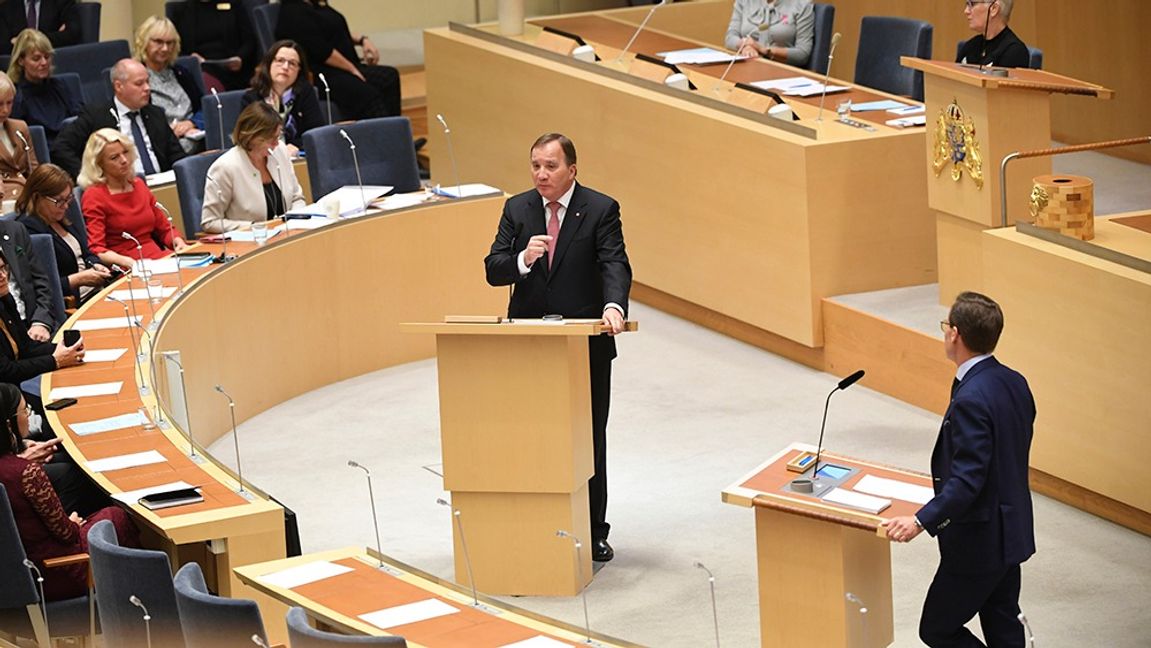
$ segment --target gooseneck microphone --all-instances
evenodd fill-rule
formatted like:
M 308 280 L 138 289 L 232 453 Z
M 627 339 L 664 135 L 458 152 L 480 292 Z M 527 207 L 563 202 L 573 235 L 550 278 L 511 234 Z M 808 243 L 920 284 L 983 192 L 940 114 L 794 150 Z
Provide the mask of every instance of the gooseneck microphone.
M 436 117 L 443 129 L 447 141 L 449 152 L 457 187 L 457 199 L 463 198 L 462 187 L 452 141 L 451 130 L 442 114 L 437 114 Z
M 195 441 L 190 420 L 190 411 L 188 404 L 186 385 L 184 376 L 185 372 L 183 365 L 178 358 L 179 350 L 169 350 L 167 351 L 162 351 L 160 355 L 166 360 L 175 364 L 178 369 L 183 402 L 186 432 L 190 447 L 189 457 L 194 463 L 202 463 L 202 458 L 197 454 Z
M 143 620 L 145 625 L 146 635 L 146 644 L 147 648 L 152 648 L 152 643 L 150 629 L 150 625 L 151 617 L 142 601 L 135 595 L 131 595 L 129 598 L 129 602 L 133 605 L 141 609 L 143 613 Z
M 228 233 L 224 228 L 223 222 L 221 224 L 221 231 L 220 235 L 222 243 L 222 250 L 219 256 L 213 258 L 214 263 L 224 264 L 234 259 L 227 254 L 227 242 L 229 239 Z M 221 204 L 221 210 L 225 209 L 223 205 L 227 202 L 218 184 L 210 174 L 206 174 L 206 180 L 205 189 L 207 188 L 207 184 L 211 182 L 217 197 Z M 222 215 L 221 221 L 225 220 Z
M 39 604 L 44 623 L 45 635 L 51 637 L 48 627 L 48 618 L 46 604 L 47 604 L 44 592 L 44 579 L 41 572 L 35 564 L 30 560 L 25 558 L 22 564 L 33 573 L 35 574 L 35 578 L 39 591 L 40 597 Z
M 325 76 L 321 71 L 318 75 L 318 77 L 325 89 L 325 95 L 327 103 L 327 121 L 329 126 L 333 124 L 332 115 L 332 100 L 330 87 Z
M 825 402 L 825 407 L 819 440 L 812 475 L 813 480 L 818 479 L 819 463 L 826 422 L 830 399 L 837 391 L 844 390 L 857 382 L 865 375 L 865 371 L 860 369 L 840 381 L 834 389 L 829 393 Z
M 615 61 L 617 65 L 622 63 L 624 56 L 630 49 L 639 35 L 644 29 L 658 8 L 667 4 L 668 0 L 660 0 L 660 2 L 652 6 L 652 7 L 626 45 L 617 57 Z
M 564 530 L 556 530 L 556 536 L 562 538 L 567 538 L 573 542 L 573 548 L 576 554 L 578 571 L 577 580 L 581 582 L 581 595 L 585 625 L 585 634 L 587 643 L 592 643 L 591 633 L 586 600 L 586 587 L 582 586 L 582 575 L 583 571 L 582 556 L 582 543 L 577 537 Z
M 978 69 L 981 74 L 984 69 L 984 60 L 986 59 L 987 51 L 987 37 L 989 32 L 990 14 L 992 5 L 995 4 L 995 0 L 987 3 L 987 7 L 985 17 L 985 25 L 982 36 L 983 38 L 982 47 Z
M 31 148 L 27 140 L 23 134 L 19 129 L 15 129 L 15 133 L 22 143 L 26 158 L 27 172 L 30 176 L 32 171 L 31 162 L 31 158 L 29 154 Z
M 374 502 L 374 492 L 371 480 L 371 474 L 368 468 L 353 460 L 348 460 L 346 464 L 350 467 L 361 469 L 366 475 L 374 528 L 376 540 L 377 552 L 379 556 L 379 567 L 383 567 L 384 564 L 382 558 L 383 556 L 380 538 L 376 506 Z
M 828 56 L 828 62 L 823 85 L 823 89 L 820 100 L 820 106 L 816 121 L 821 122 L 824 109 L 831 66 L 834 58 L 834 54 L 836 47 L 842 36 L 838 31 L 832 36 Z
M 138 253 L 140 268 L 140 273 L 144 286 L 146 296 L 152 318 L 152 323 L 156 322 L 155 309 L 152 300 L 149 283 L 149 275 L 146 269 L 140 241 L 127 231 L 121 233 L 122 238 L 134 242 Z M 128 287 L 132 288 L 130 282 Z
M 223 123 L 224 125 L 223 106 L 216 88 L 211 88 L 211 92 L 216 101 L 216 105 L 218 116 L 218 131 L 220 143 L 218 147 L 222 150 L 225 149 L 227 145 L 227 141 L 225 140 Z
M 455 508 L 448 502 L 442 498 L 437 498 L 436 503 L 440 505 L 448 507 L 451 511 L 459 534 L 462 548 L 464 553 L 465 565 L 467 570 L 470 588 L 472 593 L 474 606 L 479 607 L 477 591 L 469 553 L 463 526 L 461 512 Z
M 1026 632 L 1028 643 L 1032 648 L 1036 647 L 1035 636 L 1024 613 L 1021 611 L 1017 616 L 1018 621 L 1023 625 Z
M 164 214 L 173 232 L 176 232 L 176 226 L 171 213 L 161 202 L 156 201 L 154 206 Z M 176 272 L 178 284 L 177 291 L 177 295 L 183 295 L 184 286 L 182 280 L 182 276 L 179 257 L 174 257 L 176 261 Z
M 713 621 L 716 647 L 719 648 L 720 644 L 720 640 L 717 609 L 715 591 L 715 578 L 712 572 L 701 562 L 696 561 L 692 564 L 697 568 L 701 569 L 707 573 L 710 587 L 711 601 L 713 613 Z
M 279 184 L 280 200 L 279 198 L 280 211 L 274 216 L 278 217 L 286 213 L 286 207 L 284 197 L 284 191 L 285 189 L 283 171 L 279 161 L 275 159 L 273 148 L 267 148 L 268 160 L 274 163 L 276 167 Z M 272 206 L 275 210 L 275 205 Z
M 113 296 L 109 295 L 107 299 L 119 304 L 123 307 L 128 324 L 127 325 L 134 352 L 135 362 L 139 380 L 139 393 L 144 395 L 148 393 L 142 369 L 141 358 L 142 360 L 141 344 L 137 339 L 134 328 L 139 325 L 138 318 L 134 312 L 134 304 L 130 315 L 128 304 L 121 300 Z
M 365 192 L 357 156 L 355 143 L 345 129 L 341 128 L 339 132 L 342 137 L 347 141 L 353 157 L 354 167 L 356 172 L 357 182 L 359 185 L 361 197 L 363 214 L 367 214 L 367 204 Z
M 225 391 L 220 384 L 215 384 L 214 389 L 225 397 L 229 403 L 229 410 L 231 419 L 234 443 L 234 448 L 236 457 L 237 475 L 239 483 L 239 494 L 247 499 L 251 499 L 250 493 L 245 489 L 242 474 L 242 467 L 236 422 L 235 421 L 235 402 Z

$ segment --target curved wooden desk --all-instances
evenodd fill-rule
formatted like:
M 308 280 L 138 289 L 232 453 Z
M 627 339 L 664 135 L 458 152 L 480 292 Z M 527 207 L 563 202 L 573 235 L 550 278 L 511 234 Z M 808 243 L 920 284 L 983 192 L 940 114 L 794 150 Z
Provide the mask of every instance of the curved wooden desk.
M 159 392 L 165 420 L 172 421 L 171 398 L 182 390 L 163 379 L 163 351 L 178 351 L 183 367 L 191 431 L 198 447 L 206 446 L 232 428 L 227 400 L 213 389 L 218 383 L 236 400 L 235 415 L 239 422 L 292 397 L 330 383 L 435 354 L 433 340 L 399 333 L 400 321 L 437 320 L 451 313 L 500 313 L 504 307 L 505 293 L 485 285 L 481 262 L 492 235 L 503 198 L 499 196 L 455 202 L 443 202 L 351 220 L 314 231 L 277 237 L 266 248 L 234 243 L 228 249 L 241 257 L 224 267 L 182 270 L 185 293 L 156 308 L 161 320 L 147 358 L 159 362 L 160 384 L 155 384 L 150 361 L 136 371 L 127 327 L 84 332 L 86 349 L 128 348 L 117 362 L 88 364 L 44 375 L 41 385 L 46 400 L 54 387 L 123 381 L 118 395 L 84 398 L 75 406 L 48 414 L 49 421 L 81 468 L 97 459 L 156 449 L 165 462 L 91 475 L 110 494 L 183 480 L 202 487 L 205 502 L 156 512 L 131 505 L 149 545 L 164 548 L 175 564 L 197 560 L 221 594 L 259 600 L 272 640 L 282 641 L 284 606 L 242 584 L 231 570 L 236 566 L 285 557 L 283 510 L 272 498 L 247 484 L 251 500 L 239 496 L 234 473 L 208 456 L 202 464 L 191 461 L 186 431 L 174 427 L 147 430 L 139 426 L 85 436 L 76 435 L 70 425 L 148 408 L 153 413 Z M 111 291 L 129 287 L 125 278 L 80 309 L 61 329 L 94 319 L 124 317 L 123 307 L 103 298 Z M 151 320 L 148 304 L 140 299 L 135 306 L 146 327 Z M 159 275 L 166 286 L 177 286 L 176 274 Z M 220 245 L 200 245 L 208 251 L 219 252 Z

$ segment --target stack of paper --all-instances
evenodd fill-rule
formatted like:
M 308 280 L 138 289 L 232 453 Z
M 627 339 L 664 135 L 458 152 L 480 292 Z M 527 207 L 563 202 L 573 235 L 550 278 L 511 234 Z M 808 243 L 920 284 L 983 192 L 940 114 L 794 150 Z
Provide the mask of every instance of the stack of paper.
M 754 82 L 749 85 L 762 89 L 778 91 L 781 95 L 807 97 L 818 95 L 824 92 L 825 87 L 823 83 L 806 77 L 789 77 L 791 78 L 776 79 Z M 849 91 L 851 87 L 841 86 L 826 86 L 827 94 Z
M 372 201 L 392 191 L 393 186 L 361 185 L 347 185 L 330 193 L 313 203 L 300 208 L 289 210 L 287 214 L 294 214 L 318 216 L 325 216 L 329 213 L 325 206 L 334 201 L 338 203 L 338 214 L 342 217 L 347 217 L 361 215 L 365 213 L 363 208 L 365 203 L 370 207 Z
M 836 487 L 821 498 L 826 501 L 876 514 L 888 508 L 891 504 L 890 500 L 875 497 Z
M 710 48 L 699 48 L 657 53 L 659 57 L 663 58 L 666 63 L 673 65 L 687 64 L 702 65 L 729 63 L 735 60 L 744 60 L 749 57 L 743 57 Z
M 886 478 L 877 477 L 873 475 L 866 475 L 854 486 L 854 490 L 881 497 L 897 499 L 922 505 L 934 498 L 934 492 L 932 488 Z
M 500 189 L 479 183 L 471 183 L 473 184 L 451 185 L 443 185 L 435 187 L 434 192 L 439 195 L 455 198 L 503 194 Z

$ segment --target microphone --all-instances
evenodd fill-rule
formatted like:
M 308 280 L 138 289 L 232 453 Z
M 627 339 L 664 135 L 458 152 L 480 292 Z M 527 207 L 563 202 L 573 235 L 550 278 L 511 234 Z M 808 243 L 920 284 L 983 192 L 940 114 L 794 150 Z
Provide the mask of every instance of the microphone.
M 463 527 L 462 525 L 461 512 L 457 509 L 451 506 L 451 504 L 442 498 L 437 498 L 436 503 L 448 507 L 452 512 L 460 537 L 461 544 L 464 552 L 465 563 L 468 574 L 469 583 L 472 593 L 474 606 L 479 607 L 475 581 Z
M 327 103 L 327 108 L 328 126 L 332 125 L 332 100 L 330 87 L 325 76 L 321 71 L 318 75 L 318 77 L 325 89 L 325 95 Z
M 136 246 L 139 258 L 141 278 L 143 282 L 146 296 L 152 318 L 152 323 L 156 324 L 156 316 L 149 285 L 149 274 L 145 266 L 142 250 L 142 244 L 129 232 L 125 231 L 121 233 L 122 238 L 134 242 Z M 130 294 L 131 296 L 131 284 L 129 281 Z
M 1025 614 L 1021 611 L 1017 616 L 1018 621 L 1023 625 L 1027 635 L 1028 643 L 1032 648 L 1036 646 L 1035 638 Z
M 825 402 L 825 407 L 819 440 L 812 475 L 813 480 L 818 479 L 819 464 L 819 460 L 821 453 L 823 439 L 830 399 L 837 391 L 844 390 L 854 384 L 865 375 L 865 371 L 861 369 L 840 381 L 835 388 L 829 393 Z
M 345 129 L 341 128 L 339 132 L 342 137 L 348 142 L 353 158 L 354 166 L 356 173 L 357 179 L 360 189 L 363 213 L 366 214 L 367 210 L 367 205 L 363 183 L 358 162 L 358 157 L 356 153 L 356 146 L 352 139 L 348 134 Z
M 16 129 L 15 132 L 16 136 L 21 140 L 26 157 L 26 162 L 28 169 L 28 175 L 32 173 L 31 160 L 29 154 L 30 148 L 31 148 L 26 138 L 20 130 Z
M 823 90 L 821 94 L 820 106 L 816 121 L 821 123 L 824 108 L 830 71 L 834 56 L 835 49 L 842 36 L 840 32 L 835 32 L 832 37 L 828 55 L 828 63 L 823 84 Z
M 228 235 L 227 231 L 222 231 L 220 234 L 222 242 L 222 250 L 219 256 L 213 258 L 213 262 L 223 264 L 233 260 L 235 256 L 229 257 L 227 254 L 227 247 Z M 226 202 L 222 192 L 218 184 L 210 174 L 206 174 L 206 188 L 209 181 L 214 187 L 217 198 L 222 204 Z M 222 230 L 224 226 L 221 225 Z
M 169 350 L 159 353 L 164 359 L 175 364 L 178 369 L 178 372 L 183 400 L 186 432 L 190 447 L 189 458 L 196 463 L 203 463 L 203 458 L 197 455 L 195 442 L 190 421 L 190 411 L 188 405 L 186 386 L 184 378 L 184 367 L 178 358 L 179 350 Z
M 701 569 L 707 573 L 710 586 L 711 596 L 711 600 L 713 611 L 713 619 L 716 647 L 719 648 L 720 644 L 718 619 L 715 592 L 715 579 L 713 574 L 702 562 L 696 561 L 692 564 L 697 568 Z
M 245 489 L 242 474 L 242 469 L 241 458 L 234 412 L 235 406 L 234 400 L 224 390 L 220 384 L 215 384 L 214 389 L 225 397 L 229 402 L 229 408 L 231 419 L 236 459 L 237 473 L 239 484 L 238 494 L 247 499 L 252 499 L 251 494 Z
M 48 618 L 46 606 L 46 601 L 44 593 L 44 579 L 41 572 L 33 562 L 25 557 L 22 564 L 28 569 L 35 574 L 35 579 L 37 583 L 40 595 L 40 600 L 39 602 L 44 624 L 45 635 L 49 637 L 51 636 L 48 626 Z
M 146 644 L 148 648 L 151 648 L 152 645 L 150 629 L 150 622 L 151 618 L 146 607 L 136 595 L 131 595 L 129 598 L 129 602 L 143 611 L 143 619 L 145 624 L 146 634 Z
M 133 313 L 129 314 L 129 307 L 125 302 L 110 295 L 106 299 L 119 304 L 123 307 L 126 318 L 128 322 L 128 327 L 131 341 L 133 345 L 135 358 L 136 367 L 139 379 L 139 391 L 142 395 L 148 393 L 142 369 L 141 360 L 141 348 L 133 328 L 138 325 L 138 317 L 135 313 L 134 303 L 132 309 Z
M 853 603 L 858 607 L 861 619 L 863 638 L 862 645 L 868 645 L 868 631 L 867 620 L 868 608 L 864 605 L 863 601 L 851 592 L 847 592 L 845 595 L 847 601 Z
M 556 530 L 556 536 L 570 539 L 573 543 L 573 547 L 576 554 L 578 571 L 577 580 L 582 581 L 582 574 L 583 570 L 582 559 L 582 543 L 577 537 L 564 530 Z M 587 608 L 586 597 L 586 587 L 581 586 L 581 594 L 585 624 L 585 633 L 588 644 L 594 643 L 591 637 L 590 625 Z
M 253 634 L 250 639 L 252 643 L 262 648 L 269 648 L 268 644 L 257 634 Z
M 171 213 L 161 202 L 157 201 L 153 205 L 164 214 L 173 232 L 177 230 Z M 180 264 L 179 257 L 176 257 L 176 270 L 178 285 L 177 295 L 182 295 L 184 288 L 182 280 L 182 274 L 180 270 Z
M 443 129 L 447 142 L 457 187 L 457 199 L 463 198 L 462 190 L 462 186 L 454 152 L 451 135 L 451 130 L 442 114 L 437 114 L 436 117 Z
M 113 118 L 117 128 L 119 128 L 120 116 L 115 107 L 110 107 L 109 110 L 110 113 Z
M 223 125 L 224 121 L 222 101 L 220 99 L 216 88 L 212 86 L 211 92 L 216 101 L 216 105 L 218 114 L 218 127 L 220 143 L 219 148 L 222 149 L 226 148 L 226 141 L 224 137 L 224 130 Z
M 285 188 L 282 168 L 278 160 L 275 159 L 273 148 L 267 148 L 268 160 L 274 162 L 277 169 L 277 174 L 279 181 L 280 198 L 279 202 L 281 211 L 276 215 L 277 217 L 287 212 L 283 195 Z
M 639 35 L 644 29 L 658 8 L 667 4 L 668 0 L 659 0 L 661 1 L 653 6 L 630 39 L 625 47 L 616 58 L 615 62 L 617 65 L 622 64 L 623 58 Z
M 994 4 L 995 0 L 991 2 L 987 3 L 987 8 L 985 16 L 985 24 L 982 36 L 983 38 L 980 60 L 978 70 L 981 74 L 984 69 L 984 60 L 986 59 L 987 51 L 987 37 L 989 32 L 990 14 L 991 6 Z
M 377 552 L 379 556 L 379 566 L 382 568 L 384 564 L 382 560 L 382 546 L 380 540 L 379 528 L 376 507 L 374 501 L 374 492 L 372 487 L 371 476 L 369 469 L 353 460 L 348 460 L 347 464 L 349 467 L 358 468 L 364 471 L 367 479 L 374 529 L 376 538 Z

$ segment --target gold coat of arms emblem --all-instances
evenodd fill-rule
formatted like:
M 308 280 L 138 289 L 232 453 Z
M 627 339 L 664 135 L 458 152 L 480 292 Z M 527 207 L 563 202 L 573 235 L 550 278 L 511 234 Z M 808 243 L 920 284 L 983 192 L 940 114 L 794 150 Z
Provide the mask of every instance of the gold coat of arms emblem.
M 966 115 L 956 100 L 941 110 L 937 119 L 933 142 L 934 158 L 931 166 L 937 178 L 950 163 L 952 180 L 959 182 L 965 169 L 978 189 L 982 189 L 983 183 L 982 158 L 976 136 L 974 121 Z

